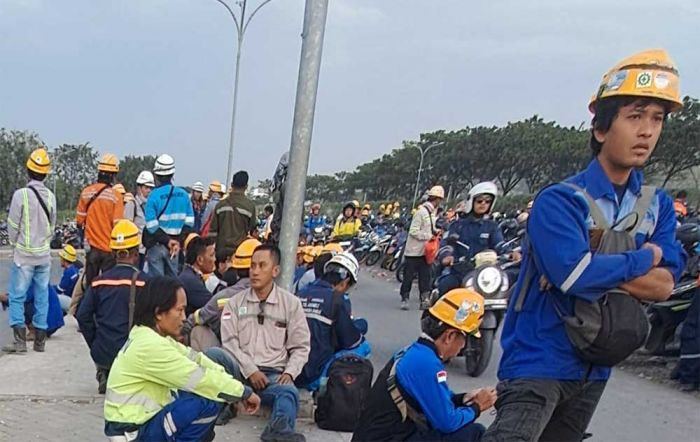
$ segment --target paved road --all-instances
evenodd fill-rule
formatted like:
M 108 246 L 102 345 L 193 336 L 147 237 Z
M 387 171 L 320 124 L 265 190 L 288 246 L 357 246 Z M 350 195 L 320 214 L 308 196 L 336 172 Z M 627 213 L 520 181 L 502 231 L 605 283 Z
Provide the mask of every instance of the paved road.
M 594 435 L 593 441 L 683 441 L 700 440 L 698 433 L 700 426 L 700 401 L 696 398 L 620 371 L 615 371 L 589 429 Z M 363 269 L 360 282 L 351 295 L 354 316 L 367 318 L 370 325 L 369 338 L 373 346 L 372 360 L 376 372 L 382 368 L 393 352 L 413 341 L 419 334 L 419 313 L 415 296 L 411 301 L 412 310 L 407 312 L 399 310 L 398 285 L 390 274 L 385 276 Z M 464 375 L 464 363 L 462 359 L 451 362 L 448 367 L 450 386 L 456 391 L 463 391 L 480 386 L 496 384 L 495 373 L 500 350 L 497 346 L 490 366 L 482 377 L 474 379 Z M 8 263 L 5 259 L 0 264 L 0 291 L 6 287 Z M 4 343 L 8 336 L 6 326 L 0 326 L 0 335 Z M 490 414 L 481 417 L 483 423 L 488 424 L 494 418 Z M 6 324 L 6 314 L 0 313 L 0 323 Z M 0 402 L 0 424 L 2 424 L 3 407 Z M 88 407 L 74 404 L 70 408 Z M 0 357 L 0 369 L 4 358 Z M 33 405 L 25 404 L 30 410 Z M 228 436 L 228 430 L 221 436 Z

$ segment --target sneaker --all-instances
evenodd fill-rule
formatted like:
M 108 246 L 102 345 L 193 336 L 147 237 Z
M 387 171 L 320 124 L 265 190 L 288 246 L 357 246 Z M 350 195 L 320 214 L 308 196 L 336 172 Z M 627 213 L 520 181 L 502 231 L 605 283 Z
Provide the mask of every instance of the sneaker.
M 401 301 L 401 305 L 400 309 L 405 311 L 409 310 L 409 306 L 408 301 L 404 300 Z
M 429 304 L 427 300 L 421 300 L 419 309 L 423 311 L 429 309 Z
M 260 437 L 263 442 L 305 442 L 306 438 L 303 434 L 290 431 L 284 417 L 279 417 L 268 423 Z

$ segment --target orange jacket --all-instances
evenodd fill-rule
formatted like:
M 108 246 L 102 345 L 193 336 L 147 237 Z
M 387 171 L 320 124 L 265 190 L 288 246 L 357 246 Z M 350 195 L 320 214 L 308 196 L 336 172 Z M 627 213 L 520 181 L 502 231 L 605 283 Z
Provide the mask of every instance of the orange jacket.
M 105 252 L 110 252 L 109 242 L 114 222 L 123 218 L 123 199 L 121 195 L 113 190 L 112 187 L 102 183 L 95 183 L 83 189 L 78 203 L 76 221 L 79 226 L 85 226 L 85 236 L 90 246 Z M 101 190 L 104 186 L 108 186 L 93 200 L 88 209 L 88 204 L 95 194 Z

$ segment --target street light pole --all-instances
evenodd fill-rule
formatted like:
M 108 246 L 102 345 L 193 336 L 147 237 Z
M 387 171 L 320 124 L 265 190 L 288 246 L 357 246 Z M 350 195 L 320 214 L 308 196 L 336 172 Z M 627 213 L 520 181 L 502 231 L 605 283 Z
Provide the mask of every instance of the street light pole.
M 436 147 L 444 145 L 444 142 L 439 142 L 433 144 L 429 146 L 424 150 L 420 146 L 416 146 L 420 152 L 420 159 L 416 182 L 415 187 L 413 200 L 411 209 L 415 208 L 418 193 L 418 189 L 424 160 L 424 156 L 428 151 L 434 147 Z
M 229 149 L 227 165 L 226 183 L 227 187 L 231 181 L 233 162 L 233 155 L 235 135 L 235 129 L 238 93 L 241 53 L 245 33 L 251 21 L 260 9 L 273 0 L 263 0 L 246 19 L 247 0 L 239 0 L 235 2 L 240 8 L 240 19 L 234 12 L 230 5 L 223 0 L 214 0 L 224 6 L 233 20 L 236 27 L 237 43 L 237 49 L 235 67 L 233 100 L 230 132 Z

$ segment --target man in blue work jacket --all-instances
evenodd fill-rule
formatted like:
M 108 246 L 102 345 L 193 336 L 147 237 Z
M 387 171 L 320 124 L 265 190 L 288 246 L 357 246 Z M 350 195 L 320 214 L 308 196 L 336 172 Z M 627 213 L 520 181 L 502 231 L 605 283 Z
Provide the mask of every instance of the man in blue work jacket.
M 524 283 L 530 284 L 521 308 L 515 309 L 516 302 L 510 303 L 502 334 L 503 355 L 500 364 L 496 419 L 484 436 L 483 441 L 525 441 L 538 440 L 581 441 L 604 390 L 612 368 L 591 364 L 579 358 L 555 309 L 556 305 L 572 312 L 574 299 L 596 301 L 608 290 L 620 288 L 639 300 L 658 301 L 667 299 L 685 264 L 686 256 L 675 238 L 675 218 L 672 199 L 662 190 L 657 190 L 635 236 L 637 250 L 616 254 L 592 254 L 588 229 L 593 225 L 589 207 L 582 193 L 566 185 L 557 184 L 542 191 L 536 199 L 528 224 L 528 235 L 534 260 L 528 259 L 514 290 L 516 294 Z M 667 115 L 682 106 L 678 85 L 678 74 L 665 50 L 652 50 L 633 55 L 612 68 L 604 77 L 600 88 L 588 108 L 593 112 L 591 145 L 595 158 L 584 171 L 566 181 L 586 190 L 611 225 L 631 212 L 641 194 L 642 174 L 638 169 L 644 165 L 656 146 Z
M 471 289 L 459 288 L 447 293 L 425 312 L 421 321 L 422 334 L 418 340 L 392 357 L 377 378 L 366 401 L 352 438 L 352 442 L 401 441 L 453 441 L 472 442 L 479 441 L 484 429 L 482 425 L 475 422 L 479 415 L 492 407 L 496 399 L 496 392 L 493 387 L 478 389 L 470 393 L 454 394 L 448 386 L 445 363 L 458 354 L 464 347 L 469 334 L 477 334 L 484 312 L 484 298 Z
M 127 220 L 120 220 L 114 227 L 111 233 L 110 247 L 116 259 L 116 265 L 93 280 L 78 308 L 76 316 L 80 330 L 90 350 L 90 354 L 97 368 L 98 394 L 104 394 L 110 369 L 117 354 L 127 340 L 133 315 L 131 301 L 132 285 L 135 297 L 139 296 L 147 280 L 145 273 L 138 273 L 140 234 L 138 227 L 132 222 Z
M 359 267 L 357 260 L 350 254 L 342 253 L 335 256 L 325 264 L 323 276 L 305 287 L 297 295 L 300 299 L 304 310 L 311 335 L 311 347 L 308 360 L 300 375 L 295 381 L 296 385 L 312 391 L 318 390 L 327 374 L 328 369 L 333 360 L 344 354 L 351 353 L 364 357 L 369 356 L 370 348 L 359 329 L 355 326 L 348 303 L 344 298 L 345 293 L 357 282 Z
M 469 250 L 459 245 L 450 245 L 446 239 L 444 243 L 438 258 L 444 267 L 450 267 L 450 272 L 440 277 L 438 284 L 440 294 L 444 294 L 453 289 L 461 286 L 463 278 L 467 276 L 451 265 L 464 256 L 471 257 L 487 249 L 496 250 L 498 245 L 503 242 L 503 235 L 497 222 L 489 216 L 493 210 L 498 192 L 496 184 L 492 182 L 483 182 L 477 184 L 469 191 L 467 200 L 465 202 L 465 211 L 467 215 L 451 224 L 448 231 L 450 235 L 455 234 L 459 235 L 459 241 L 467 245 Z

